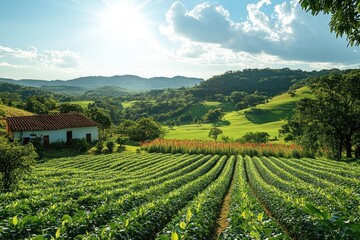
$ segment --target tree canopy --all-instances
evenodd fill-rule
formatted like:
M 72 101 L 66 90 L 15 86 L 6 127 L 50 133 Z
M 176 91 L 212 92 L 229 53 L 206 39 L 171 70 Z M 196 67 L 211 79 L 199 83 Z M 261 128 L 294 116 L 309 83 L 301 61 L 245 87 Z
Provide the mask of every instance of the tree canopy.
M 307 11 L 311 11 L 312 15 L 317 15 L 318 13 L 323 12 L 326 14 L 331 14 L 331 19 L 329 24 L 331 32 L 335 32 L 337 37 L 340 36 L 346 35 L 350 46 L 354 46 L 352 45 L 359 46 L 360 44 L 360 0 L 300 0 L 301 5 L 303 9 Z
M 312 154 L 316 152 L 320 147 L 324 147 L 328 149 L 333 157 L 337 159 L 341 158 L 343 149 L 345 148 L 347 157 L 352 157 L 352 151 L 354 146 L 359 147 L 359 141 L 358 137 L 360 133 L 360 70 L 353 70 L 346 74 L 332 74 L 328 76 L 313 80 L 311 87 L 316 99 L 304 99 L 298 102 L 294 115 L 285 128 L 293 134 L 297 140 L 301 144 Z
M 22 146 L 17 143 L 8 143 L 7 140 L 0 140 L 0 153 L 1 151 L 0 158 L 0 180 L 1 184 L 0 189 L 7 192 L 11 190 L 20 179 L 24 173 L 31 171 L 31 166 L 35 163 L 35 159 L 37 155 L 32 144 L 29 144 L 25 146 Z

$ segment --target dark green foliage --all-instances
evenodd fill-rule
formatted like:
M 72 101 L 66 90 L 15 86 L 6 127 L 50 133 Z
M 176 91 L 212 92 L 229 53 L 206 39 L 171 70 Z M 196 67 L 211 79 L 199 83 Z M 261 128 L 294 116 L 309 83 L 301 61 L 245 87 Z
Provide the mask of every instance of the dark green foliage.
M 24 109 L 30 112 L 40 114 L 46 114 L 50 111 L 56 109 L 57 102 L 52 97 L 46 96 L 42 95 L 44 96 L 34 96 L 30 97 L 25 100 L 25 104 Z
M 190 93 L 195 97 L 199 99 L 215 100 L 214 97 L 217 94 L 230 95 L 235 91 L 239 92 L 254 93 L 257 91 L 262 95 L 273 96 L 286 91 L 294 84 L 299 82 L 304 79 L 317 76 L 322 76 L 331 72 L 333 70 L 327 70 L 308 72 L 300 70 L 290 70 L 289 68 L 277 69 L 271 69 L 268 68 L 264 69 L 246 69 L 242 71 L 229 71 L 223 74 L 215 76 L 197 86 L 190 89 Z
M 23 100 L 24 100 L 30 97 L 35 96 L 48 95 L 52 95 L 50 92 L 38 89 L 38 88 L 22 86 L 17 84 L 2 82 L 0 82 L 0 92 L 5 93 L 10 93 L 12 102 L 13 101 L 16 100 L 17 102 L 19 97 Z
M 116 133 L 120 134 L 120 135 L 128 137 L 131 140 L 139 142 L 150 140 L 161 137 L 164 133 L 161 125 L 157 122 L 150 118 L 141 118 L 140 120 L 134 121 L 130 120 L 126 120 L 121 124 L 117 127 Z
M 128 136 L 133 140 L 142 142 L 148 140 L 152 140 L 161 136 L 162 136 L 163 132 L 162 127 L 160 124 L 149 118 L 142 118 L 137 121 L 138 125 L 135 132 L 133 136 Z
M 303 9 L 307 11 L 311 11 L 312 15 L 316 15 L 322 12 L 326 14 L 331 14 L 331 19 L 329 24 L 331 32 L 335 32 L 337 37 L 346 35 L 350 46 L 360 46 L 360 0 L 300 0 L 301 5 Z
M 129 95 L 129 90 L 128 90 L 124 88 L 113 86 L 102 86 L 104 87 L 100 87 L 86 91 L 84 94 L 84 95 L 89 97 L 92 98 L 101 98 L 105 97 L 112 98 L 116 97 Z
M 224 109 L 218 108 L 216 109 L 210 109 L 205 115 L 203 119 L 204 119 L 204 123 L 205 122 L 211 123 L 221 121 L 223 117 L 225 114 L 223 110 Z
M 95 146 L 96 150 L 97 153 L 101 153 L 104 147 L 103 143 L 104 145 L 103 141 L 99 140 L 99 142 L 98 140 Z
M 249 142 L 254 143 L 265 143 L 269 141 L 269 139 L 270 135 L 266 132 L 247 132 L 246 134 L 239 139 L 239 141 L 245 143 Z
M 59 111 L 62 113 L 76 112 L 83 113 L 84 111 L 82 107 L 78 104 L 66 103 L 64 103 L 59 106 Z
M 31 168 L 35 163 L 35 159 L 37 155 L 32 144 L 29 144 L 25 146 L 22 146 L 15 142 L 10 144 L 6 139 L 0 139 L 0 172 L 1 190 L 7 192 L 13 189 L 17 183 L 22 177 L 23 174 L 30 172 Z
M 357 146 L 358 142 L 357 137 L 360 131 L 360 70 L 354 70 L 344 74 L 334 74 L 316 79 L 313 79 L 311 87 L 317 99 L 304 99 L 298 102 L 293 118 L 289 120 L 287 125 L 280 131 L 283 133 L 290 132 L 296 139 L 302 145 L 312 154 L 316 153 L 321 148 L 326 148 L 330 151 L 331 157 L 338 159 L 342 158 L 342 153 L 345 148 L 346 152 L 346 157 L 351 159 L 353 146 Z
M 111 125 L 112 124 L 111 119 L 109 115 L 104 109 L 99 108 L 95 107 L 97 108 L 91 108 L 87 111 L 87 115 L 93 120 L 98 123 L 101 128 L 109 128 Z
M 215 128 L 211 128 L 209 133 L 208 136 L 212 138 L 216 141 L 218 137 L 218 135 L 222 134 L 223 132 L 220 128 L 214 127 Z
M 50 149 L 59 150 L 63 149 L 65 145 L 66 144 L 62 141 L 55 141 L 57 142 L 52 142 L 50 145 Z
M 112 153 L 115 147 L 115 145 L 114 141 L 110 140 L 109 139 L 106 143 L 106 147 L 107 146 L 109 152 Z
M 86 152 L 89 148 L 89 143 L 85 140 L 87 139 L 84 138 L 80 139 L 72 139 L 71 144 L 75 151 L 80 152 Z
M 117 138 L 116 141 L 119 145 L 119 148 L 122 148 L 123 146 L 124 145 L 128 142 L 129 138 L 130 137 L 125 136 L 121 136 Z
M 93 103 L 89 104 L 88 107 L 89 109 L 94 108 L 100 108 L 105 110 L 109 115 L 112 123 L 117 124 L 118 124 L 123 121 L 125 112 L 124 111 L 122 104 L 122 100 L 118 98 L 110 98 L 106 97 L 102 96 L 104 97 L 96 98 Z

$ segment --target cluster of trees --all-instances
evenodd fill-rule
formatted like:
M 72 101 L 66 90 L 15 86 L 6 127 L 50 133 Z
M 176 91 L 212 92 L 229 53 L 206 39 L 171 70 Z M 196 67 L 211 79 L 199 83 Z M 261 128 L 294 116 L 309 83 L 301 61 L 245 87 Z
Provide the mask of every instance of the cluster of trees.
M 17 143 L 9 143 L 7 139 L 1 138 L 0 139 L 0 190 L 7 192 L 11 190 L 15 187 L 17 182 L 21 179 L 22 175 L 31 171 L 31 167 L 35 164 L 35 160 L 37 155 L 32 144 L 30 144 L 23 146 Z
M 293 139 L 306 148 L 310 155 L 314 155 L 321 151 L 325 151 L 329 152 L 331 157 L 339 159 L 343 156 L 343 150 L 346 150 L 346 157 L 350 158 L 354 156 L 352 152 L 355 152 L 355 157 L 360 158 L 360 70 L 353 70 L 343 74 L 334 73 L 324 77 L 312 79 L 310 85 L 315 96 L 315 99 L 304 99 L 299 101 L 292 117 L 287 124 L 282 127 L 280 133 L 285 135 L 286 139 L 291 140 Z
M 141 118 L 136 121 L 130 120 L 126 120 L 116 127 L 115 128 L 113 132 L 126 137 L 130 140 L 138 142 L 143 142 L 147 140 L 152 140 L 159 137 L 163 136 L 164 132 L 161 125 L 157 122 L 150 118 Z

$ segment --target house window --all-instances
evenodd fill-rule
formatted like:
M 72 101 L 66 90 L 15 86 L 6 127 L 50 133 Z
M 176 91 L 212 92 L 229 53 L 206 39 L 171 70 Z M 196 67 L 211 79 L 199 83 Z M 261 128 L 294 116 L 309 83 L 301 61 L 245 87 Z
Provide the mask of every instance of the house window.
M 67 131 L 67 140 L 66 142 L 69 146 L 71 144 L 72 138 L 72 131 Z
M 22 139 L 23 146 L 24 145 L 25 145 L 30 142 L 30 138 L 28 137 L 26 137 Z
M 88 133 L 86 135 L 86 141 L 89 143 L 91 143 L 91 135 L 92 134 Z
M 43 137 L 43 141 L 44 147 L 49 147 L 50 144 L 49 139 L 49 135 L 44 135 Z

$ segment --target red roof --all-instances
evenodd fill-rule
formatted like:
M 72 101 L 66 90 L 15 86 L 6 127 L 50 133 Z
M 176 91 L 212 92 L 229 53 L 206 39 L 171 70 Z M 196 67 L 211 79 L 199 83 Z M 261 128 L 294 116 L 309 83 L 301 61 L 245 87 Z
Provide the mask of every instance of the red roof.
M 60 129 L 73 128 L 86 127 L 97 126 L 97 123 L 82 114 L 78 113 L 68 113 L 64 114 L 48 114 L 28 116 L 9 117 L 5 119 L 11 132 L 28 131 L 56 130 Z

